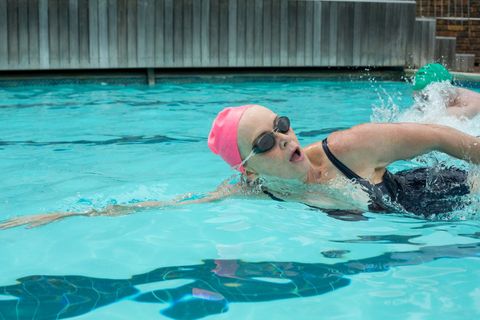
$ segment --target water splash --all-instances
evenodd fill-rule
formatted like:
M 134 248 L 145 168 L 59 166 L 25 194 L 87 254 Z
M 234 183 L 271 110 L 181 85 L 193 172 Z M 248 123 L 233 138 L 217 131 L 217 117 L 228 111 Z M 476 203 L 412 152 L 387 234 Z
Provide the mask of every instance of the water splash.
M 469 134 L 477 136 L 480 135 L 480 115 L 470 119 L 449 115 L 447 111 L 447 106 L 457 96 L 456 87 L 448 82 L 433 83 L 419 93 L 413 93 L 414 104 L 406 108 L 400 107 L 395 101 L 400 99 L 387 92 L 385 89 L 381 88 L 377 91 L 379 104 L 372 105 L 372 110 L 371 121 L 378 123 L 401 122 L 408 122 L 428 124 L 437 124 L 449 126 Z
M 437 124 L 452 127 L 465 133 L 476 136 L 480 136 L 480 115 L 470 119 L 463 117 L 457 117 L 449 114 L 447 110 L 448 106 L 457 95 L 457 88 L 448 82 L 433 83 L 419 93 L 413 93 L 413 105 L 406 108 L 400 106 L 396 103 L 399 99 L 382 88 L 377 90 L 378 100 L 377 104 L 372 106 L 372 110 L 371 121 L 377 123 L 387 123 L 406 122 L 428 124 Z M 409 162 L 417 166 L 437 168 L 445 168 L 452 167 L 461 168 L 469 172 L 468 182 L 472 192 L 469 196 L 465 196 L 451 201 L 458 201 L 459 205 L 459 209 L 447 214 L 435 215 L 428 217 L 434 220 L 480 220 L 480 167 L 461 161 L 439 152 L 431 152 L 415 158 Z
M 325 184 L 306 184 L 300 181 L 283 179 L 271 176 L 262 176 L 256 188 L 262 192 L 266 189 L 275 196 L 282 199 L 304 203 L 310 206 L 326 209 L 361 211 L 368 211 L 369 196 L 359 184 L 355 184 L 343 177 L 338 177 Z
M 158 184 L 148 185 L 124 186 L 120 189 L 112 190 L 104 190 L 104 192 L 97 192 L 93 195 L 88 195 L 78 194 L 74 196 L 66 198 L 60 206 L 60 211 L 86 212 L 92 209 L 101 210 L 108 206 L 113 205 L 121 204 L 121 205 L 137 203 L 143 201 L 157 201 L 162 198 L 168 198 L 169 196 L 166 192 L 168 185 L 164 183 L 156 183 Z

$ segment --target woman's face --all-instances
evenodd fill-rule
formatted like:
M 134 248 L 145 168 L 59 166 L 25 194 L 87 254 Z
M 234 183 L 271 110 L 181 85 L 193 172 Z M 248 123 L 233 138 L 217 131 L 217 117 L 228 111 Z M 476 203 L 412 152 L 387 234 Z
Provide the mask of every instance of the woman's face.
M 310 162 L 303 151 L 293 130 L 290 128 L 287 132 L 283 133 L 277 131 L 273 132 L 275 138 L 275 142 L 272 148 L 265 152 L 256 154 L 248 160 L 245 166 L 246 170 L 258 174 L 273 176 L 288 179 L 294 179 L 305 180 L 310 168 Z M 245 111 L 239 123 L 238 136 L 238 143 L 242 159 L 245 159 L 251 152 L 254 146 L 254 142 L 261 134 L 274 131 L 274 123 L 277 115 L 270 110 L 266 108 L 258 106 L 254 106 Z

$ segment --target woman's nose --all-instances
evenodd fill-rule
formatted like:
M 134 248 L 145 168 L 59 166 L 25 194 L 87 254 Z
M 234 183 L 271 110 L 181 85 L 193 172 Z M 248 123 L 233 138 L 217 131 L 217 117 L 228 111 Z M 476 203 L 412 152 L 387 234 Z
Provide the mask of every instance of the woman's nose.
M 282 150 L 286 148 L 288 144 L 289 140 L 289 136 L 281 133 L 277 133 L 277 137 L 279 144 L 279 145 Z

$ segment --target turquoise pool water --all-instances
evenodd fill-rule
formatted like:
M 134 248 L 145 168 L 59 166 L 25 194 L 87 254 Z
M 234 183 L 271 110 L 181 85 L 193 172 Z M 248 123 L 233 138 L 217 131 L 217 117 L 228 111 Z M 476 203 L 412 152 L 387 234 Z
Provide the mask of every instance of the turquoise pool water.
M 480 221 L 475 203 L 468 207 L 468 214 L 452 216 L 450 220 L 426 220 L 404 216 L 367 213 L 365 221 L 341 221 L 302 204 L 260 200 L 230 199 L 221 202 L 166 209 L 152 209 L 132 215 L 119 217 L 72 218 L 31 230 L 19 228 L 0 231 L 0 319 L 51 319 L 77 317 L 81 319 L 193 319 L 203 317 L 210 319 L 473 319 L 480 317 Z M 0 218 L 5 219 L 26 214 L 83 210 L 146 200 L 167 200 L 184 193 L 201 194 L 212 190 L 234 172 L 207 149 L 206 140 L 212 119 L 224 106 L 256 103 L 268 106 L 278 113 L 289 116 L 302 144 L 318 141 L 334 130 L 365 122 L 415 116 L 401 113 L 412 104 L 411 90 L 407 84 L 396 82 L 325 82 L 309 80 L 299 81 L 212 83 L 163 83 L 151 88 L 145 86 L 69 85 L 0 88 Z M 466 124 L 438 118 L 472 133 L 479 128 L 477 119 Z M 415 166 L 419 163 L 398 163 L 393 169 Z

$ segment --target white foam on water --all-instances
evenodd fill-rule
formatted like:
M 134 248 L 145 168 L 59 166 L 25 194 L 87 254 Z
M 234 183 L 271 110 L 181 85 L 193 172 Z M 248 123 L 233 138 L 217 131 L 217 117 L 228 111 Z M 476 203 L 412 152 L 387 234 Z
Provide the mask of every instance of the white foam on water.
M 446 81 L 444 82 L 432 83 L 419 93 L 413 93 L 414 104 L 405 109 L 398 105 L 395 101 L 400 99 L 387 91 L 381 87 L 377 92 L 379 98 L 377 104 L 372 105 L 372 110 L 371 121 L 378 123 L 391 123 L 406 122 L 426 124 L 435 124 L 448 126 L 468 134 L 476 136 L 480 136 L 480 114 L 473 118 L 459 117 L 448 114 L 447 109 L 449 102 L 456 97 L 456 87 Z M 434 218 L 450 220 L 462 220 L 479 219 L 480 203 L 480 166 L 468 163 L 439 152 L 431 152 L 411 160 L 412 163 L 422 166 L 439 167 L 448 167 L 453 166 L 468 170 L 469 174 L 468 181 L 472 194 L 459 200 L 460 201 L 458 210 L 447 215 Z M 462 207 L 462 203 L 468 204 Z
M 373 105 L 371 120 L 373 122 L 408 122 L 428 124 L 438 124 L 452 127 L 466 133 L 477 136 L 480 135 L 480 115 L 470 119 L 464 117 L 461 118 L 448 114 L 447 109 L 448 102 L 456 97 L 456 87 L 447 82 L 440 82 L 436 83 L 432 83 L 419 94 L 414 94 L 414 104 L 406 109 L 403 109 L 395 103 L 395 97 L 391 94 L 382 89 L 381 95 L 379 92 L 379 105 Z

